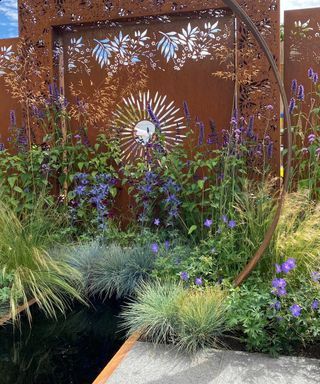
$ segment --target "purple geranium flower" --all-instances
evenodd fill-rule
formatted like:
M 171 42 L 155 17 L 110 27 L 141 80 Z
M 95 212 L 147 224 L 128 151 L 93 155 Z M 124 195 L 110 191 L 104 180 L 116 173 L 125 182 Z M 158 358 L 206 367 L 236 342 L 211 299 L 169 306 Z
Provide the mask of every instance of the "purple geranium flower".
M 181 280 L 183 281 L 187 281 L 189 278 L 189 274 L 186 272 L 181 272 L 180 275 Z
M 206 219 L 204 223 L 204 227 L 205 225 L 208 229 L 209 228 L 212 226 L 213 222 L 211 219 Z
M 291 312 L 294 317 L 299 317 L 301 312 L 301 307 L 297 304 L 295 304 L 290 307 Z
M 203 278 L 199 277 L 195 279 L 195 283 L 197 286 L 201 286 L 203 283 L 202 279 Z
M 282 271 L 281 267 L 277 262 L 275 265 L 276 269 L 276 273 L 281 273 Z
M 291 258 L 290 257 L 287 261 L 282 264 L 282 271 L 286 274 L 290 272 L 290 271 L 296 267 L 296 264 L 295 259 Z
M 312 303 L 311 307 L 313 310 L 317 310 L 319 307 L 319 301 L 318 300 L 314 300 Z
M 236 221 L 234 220 L 230 220 L 228 223 L 228 227 L 232 229 L 236 227 Z
M 160 224 L 160 219 L 158 218 L 157 217 L 154 221 L 154 225 L 159 226 Z
M 273 306 L 276 310 L 277 311 L 281 310 L 281 302 L 280 301 L 276 301 Z
M 277 295 L 280 296 L 286 296 L 287 294 L 287 292 L 285 288 L 278 288 L 277 291 Z
M 320 272 L 312 272 L 310 276 L 311 276 L 312 280 L 315 282 L 319 282 L 320 280 Z
M 159 249 L 159 247 L 157 243 L 153 243 L 151 246 L 151 248 L 152 252 L 157 253 L 158 253 Z

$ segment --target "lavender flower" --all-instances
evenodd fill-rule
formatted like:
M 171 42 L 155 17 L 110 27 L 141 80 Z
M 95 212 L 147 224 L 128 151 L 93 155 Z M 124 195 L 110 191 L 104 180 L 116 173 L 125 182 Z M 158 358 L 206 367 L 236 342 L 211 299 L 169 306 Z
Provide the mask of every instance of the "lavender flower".
M 151 243 L 151 251 L 154 253 L 158 253 L 159 249 L 159 247 L 157 243 L 153 243 L 152 245 Z
M 199 146 L 203 145 L 204 139 L 204 126 L 203 122 L 200 121 L 198 124 L 199 126 L 199 131 L 198 144 Z
M 203 281 L 201 277 L 199 277 L 195 279 L 195 283 L 197 286 L 201 286 L 203 283 Z
M 298 83 L 296 79 L 292 80 L 292 85 L 291 89 L 294 95 L 295 94 L 296 94 L 298 86 Z
M 253 126 L 254 128 L 254 116 L 250 116 L 248 126 L 247 132 L 247 136 L 251 139 L 255 138 L 254 137 Z
M 180 275 L 181 280 L 184 281 L 188 281 L 189 277 L 189 274 L 186 272 L 181 272 Z
M 161 124 L 158 118 L 154 113 L 150 104 L 148 104 L 147 107 L 147 111 L 149 115 L 149 116 L 154 124 L 155 124 L 156 128 L 160 129 Z
M 314 300 L 311 305 L 311 307 L 313 310 L 317 310 L 319 307 L 319 301 L 318 300 Z
M 291 312 L 294 317 L 299 317 L 301 312 L 301 307 L 297 304 L 295 304 L 290 307 Z
M 313 78 L 314 72 L 312 68 L 309 68 L 308 71 L 308 78 L 311 79 Z
M 303 85 L 299 85 L 298 90 L 298 95 L 297 97 L 299 101 L 304 101 L 305 96 L 304 91 L 304 87 Z
M 204 227 L 205 225 L 208 229 L 209 228 L 212 226 L 213 223 L 213 220 L 209 219 L 206 219 L 204 223 Z
M 16 114 L 14 110 L 11 110 L 10 113 L 10 125 L 14 127 L 16 126 Z
M 292 114 L 296 106 L 296 103 L 295 98 L 291 98 L 289 106 L 289 110 L 290 114 Z
M 186 101 L 183 102 L 184 113 L 187 120 L 191 120 L 191 116 L 188 105 Z
M 313 82 L 315 86 L 318 82 L 319 78 L 319 77 L 318 73 L 314 73 L 313 78 Z
M 270 142 L 267 147 L 267 155 L 269 159 L 271 159 L 273 154 L 273 142 Z
M 160 219 L 158 218 L 157 217 L 154 221 L 154 225 L 159 226 L 160 224 Z

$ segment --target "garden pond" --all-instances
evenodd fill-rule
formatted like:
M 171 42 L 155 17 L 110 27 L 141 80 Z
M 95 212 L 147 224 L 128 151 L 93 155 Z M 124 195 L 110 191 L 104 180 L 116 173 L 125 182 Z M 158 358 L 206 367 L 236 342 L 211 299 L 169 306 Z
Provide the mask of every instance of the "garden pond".
M 118 350 L 123 342 L 123 335 L 118 329 L 118 315 L 120 311 L 120 305 L 112 300 L 105 303 L 95 302 L 89 307 L 77 305 L 65 315 L 59 315 L 57 320 L 48 319 L 35 305 L 31 308 L 33 321 L 31 328 L 26 315 L 22 316 L 20 329 L 9 324 L 0 329 L 0 358 L 1 384 L 86 384 L 92 383 L 97 376 Z

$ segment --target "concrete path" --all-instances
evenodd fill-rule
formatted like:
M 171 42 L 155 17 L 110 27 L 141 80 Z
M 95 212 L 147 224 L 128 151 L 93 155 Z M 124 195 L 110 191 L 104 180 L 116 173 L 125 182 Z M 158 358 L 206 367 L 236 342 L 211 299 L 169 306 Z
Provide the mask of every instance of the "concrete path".
M 111 384 L 274 384 L 320 384 L 320 360 L 289 357 L 274 359 L 264 355 L 230 351 L 221 351 L 211 350 L 207 352 L 202 352 L 192 357 L 180 354 L 165 346 L 154 346 L 148 343 L 137 342 L 106 383 Z

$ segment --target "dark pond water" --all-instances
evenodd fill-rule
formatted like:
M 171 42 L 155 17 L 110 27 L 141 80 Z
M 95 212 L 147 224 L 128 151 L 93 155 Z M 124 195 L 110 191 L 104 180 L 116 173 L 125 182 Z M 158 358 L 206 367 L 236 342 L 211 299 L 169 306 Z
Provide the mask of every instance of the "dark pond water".
M 49 320 L 37 309 L 36 305 L 32 307 L 33 320 L 31 329 L 26 318 L 22 320 L 21 332 L 10 325 L 0 328 L 0 384 L 91 384 L 120 347 L 124 340 L 122 335 L 118 330 L 118 315 L 120 311 L 120 305 L 114 302 L 110 302 L 103 304 L 94 302 L 93 307 L 88 308 L 80 306 L 76 307 L 65 316 L 59 316 L 58 321 Z

